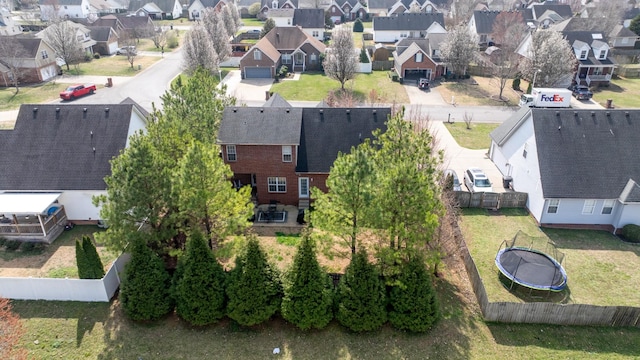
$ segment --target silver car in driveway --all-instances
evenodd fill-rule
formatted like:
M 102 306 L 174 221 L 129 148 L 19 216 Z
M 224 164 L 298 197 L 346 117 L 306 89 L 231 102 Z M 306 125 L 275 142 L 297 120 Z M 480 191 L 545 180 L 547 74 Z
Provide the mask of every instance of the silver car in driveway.
M 452 169 L 448 169 L 444 171 L 445 184 L 447 184 L 448 178 L 448 177 L 452 177 L 453 186 L 452 189 L 454 191 L 460 191 L 462 190 L 460 182 L 456 172 Z
M 490 181 L 484 172 L 480 169 L 476 167 L 473 167 L 466 170 L 464 174 L 464 182 L 466 186 L 470 192 L 493 192 L 492 185 Z

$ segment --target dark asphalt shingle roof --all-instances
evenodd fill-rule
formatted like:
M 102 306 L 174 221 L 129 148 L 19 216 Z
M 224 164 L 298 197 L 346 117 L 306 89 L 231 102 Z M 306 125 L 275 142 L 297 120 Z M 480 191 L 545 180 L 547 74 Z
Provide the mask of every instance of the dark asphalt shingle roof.
M 356 146 L 367 138 L 372 139 L 372 132 L 376 129 L 386 129 L 386 121 L 390 113 L 390 108 L 304 108 L 302 115 L 303 119 L 298 152 L 298 162 L 296 172 L 328 173 L 339 152 L 348 153 L 352 146 Z
M 106 190 L 104 177 L 111 174 L 110 160 L 125 148 L 134 104 L 119 104 L 97 105 L 92 104 L 74 105 L 46 104 L 25 104 L 20 107 L 14 130 L 0 131 L 0 177 L 0 189 L 5 190 L 35 191 L 40 190 Z M 107 113 L 104 108 L 110 108 Z M 58 108 L 59 114 L 55 115 Z
M 544 14 L 547 10 L 551 10 L 559 15 L 563 18 L 569 18 L 573 16 L 573 13 L 571 9 L 570 5 L 564 4 L 534 4 L 531 8 L 534 16 L 537 19 Z
M 129 4 L 128 11 L 135 11 L 145 6 L 146 4 L 153 3 L 159 7 L 163 12 L 168 13 L 172 13 L 174 8 L 175 0 L 131 0 Z M 120 20 L 124 22 L 119 16 Z
M 302 108 L 257 107 L 228 107 L 224 109 L 219 131 L 218 136 L 218 144 L 251 145 L 298 145 L 300 140 L 300 133 L 302 113 Z
M 398 0 L 369 0 L 369 9 L 388 9 L 392 7 L 397 1 Z
M 428 56 L 430 55 L 429 39 L 419 38 L 404 38 L 396 43 L 396 54 L 401 55 L 410 45 L 414 43 Z
M 589 50 L 587 55 L 587 59 L 583 60 L 578 59 L 579 62 L 584 65 L 611 65 L 615 64 L 609 56 L 605 59 L 598 59 L 591 46 L 597 41 L 598 42 L 607 43 L 607 37 L 602 32 L 596 31 L 562 31 L 562 34 L 573 48 L 574 42 L 579 41 L 589 45 Z
M 324 11 L 323 9 L 295 9 L 293 19 L 293 25 L 297 25 L 303 28 L 324 28 L 325 24 Z
M 20 53 L 20 57 L 29 58 L 35 58 L 38 54 L 38 50 L 40 45 L 43 40 L 39 38 L 34 37 L 8 36 L 0 36 L 0 42 L 5 41 L 14 41 L 25 50 Z M 4 55 L 0 54 L 0 58 Z
M 640 158 L 636 156 L 638 144 L 640 144 L 640 110 L 588 110 L 566 109 L 532 109 L 533 125 L 539 162 L 543 193 L 545 198 L 615 199 L 620 197 L 629 180 L 640 181 Z
M 374 31 L 404 30 L 423 31 L 428 29 L 434 22 L 438 22 L 441 26 L 445 27 L 443 13 L 403 13 L 394 16 L 376 17 L 373 18 L 373 27 Z
M 265 102 L 264 107 L 275 107 L 286 108 L 290 108 L 292 107 L 290 103 L 288 102 L 281 96 L 277 93 L 275 93 Z
M 112 28 L 107 26 L 91 26 L 93 27 L 89 27 L 90 31 L 90 35 L 93 40 L 97 41 L 104 42 L 109 40 L 109 36 Z
M 481 34 L 488 34 L 492 33 L 493 26 L 495 21 L 495 19 L 500 12 L 498 11 L 474 11 L 473 15 L 475 22 L 476 33 Z
M 510 137 L 512 133 L 516 131 L 521 124 L 529 117 L 530 108 L 526 107 L 521 107 L 517 112 L 512 115 L 496 128 L 489 134 L 490 137 L 494 142 L 500 146 Z
M 640 203 L 640 185 L 635 181 L 630 179 L 624 189 L 619 199 L 623 202 L 635 202 Z

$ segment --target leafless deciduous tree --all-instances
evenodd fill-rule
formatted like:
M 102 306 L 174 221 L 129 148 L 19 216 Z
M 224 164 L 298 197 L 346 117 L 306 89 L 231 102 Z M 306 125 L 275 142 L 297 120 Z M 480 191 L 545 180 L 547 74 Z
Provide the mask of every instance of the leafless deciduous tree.
M 164 51 L 164 48 L 167 44 L 167 40 L 168 36 L 167 31 L 163 26 L 157 25 L 155 29 L 151 38 L 153 42 L 155 47 Z
M 240 28 L 242 22 L 240 14 L 236 5 L 230 2 L 226 6 L 230 6 L 231 14 L 234 21 L 236 33 Z
M 133 68 L 135 60 L 137 56 L 138 51 L 137 51 L 135 46 L 137 42 L 135 38 L 124 35 L 119 42 L 122 46 L 122 47 L 126 49 L 123 53 L 126 56 L 131 68 Z
M 13 85 L 15 88 L 15 95 L 20 91 L 19 85 L 24 75 L 22 68 L 24 59 L 27 57 L 27 53 L 23 46 L 11 36 L 0 36 L 0 65 L 2 65 L 8 69 L 8 78 L 2 80 L 7 80 L 7 83 Z
M 533 34 L 526 58 L 521 61 L 519 69 L 525 78 L 532 79 L 535 72 L 538 72 L 535 85 L 538 87 L 553 87 L 558 84 L 566 82 L 568 77 L 572 76 L 577 60 L 571 47 L 567 41 L 563 38 L 561 33 L 551 30 L 537 30 Z
M 183 46 L 183 67 L 186 72 L 190 74 L 194 72 L 199 67 L 206 69 L 213 74 L 218 70 L 218 57 L 208 37 L 208 33 L 201 24 L 195 24 L 190 31 L 186 34 Z
M 498 78 L 500 91 L 499 96 L 502 100 L 503 91 L 507 81 L 515 76 L 518 70 L 518 65 L 519 55 L 515 52 L 522 39 L 526 34 L 528 28 L 519 12 L 502 12 L 496 17 L 491 35 L 499 49 L 491 53 L 490 58 L 493 65 L 492 70 L 494 76 Z
M 587 30 L 597 30 L 602 32 L 607 35 L 612 31 L 614 27 L 622 22 L 623 15 L 627 5 L 627 1 L 623 0 L 601 0 L 597 2 L 593 2 L 593 7 L 587 8 L 588 18 L 593 21 L 588 22 L 592 28 Z
M 473 13 L 475 6 L 480 2 L 477 0 L 457 0 L 451 3 L 452 13 L 453 25 L 458 25 L 468 21 Z
M 473 114 L 468 114 L 466 111 L 463 116 L 463 120 L 465 123 L 467 131 L 471 129 L 471 124 L 473 120 Z
M 355 49 L 351 29 L 346 26 L 341 26 L 333 30 L 331 47 L 327 48 L 326 55 L 323 63 L 325 74 L 329 77 L 340 82 L 343 92 L 346 81 L 353 79 L 356 75 L 358 64 L 358 55 Z
M 45 40 L 52 48 L 55 52 L 57 57 L 65 62 L 67 70 L 70 70 L 70 65 L 79 64 L 84 57 L 84 51 L 80 43 L 77 38 L 77 30 L 68 20 L 54 19 L 45 31 Z
M 467 68 L 474 58 L 478 47 L 478 38 L 470 32 L 466 24 L 459 24 L 449 31 L 441 46 L 442 57 L 454 74 L 458 76 L 463 76 L 466 72 Z
M 225 61 L 231 54 L 231 46 L 229 42 L 229 35 L 221 15 L 212 9 L 205 9 L 202 13 L 202 22 L 206 31 L 207 31 L 211 43 L 219 61 Z
M 223 22 L 229 36 L 235 36 L 238 29 L 236 22 L 233 17 L 233 14 L 231 8 L 236 6 L 232 2 L 228 5 L 224 6 L 221 12 L 220 11 L 221 18 Z M 228 43 L 228 38 L 227 41 Z

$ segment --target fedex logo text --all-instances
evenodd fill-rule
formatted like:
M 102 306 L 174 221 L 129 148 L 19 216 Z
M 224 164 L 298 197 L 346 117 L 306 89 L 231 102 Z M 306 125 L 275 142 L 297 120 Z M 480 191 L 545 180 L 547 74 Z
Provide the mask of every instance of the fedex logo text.
M 554 96 L 550 96 L 543 94 L 541 96 L 541 101 L 548 102 L 563 102 L 564 100 L 564 98 L 557 94 L 552 95 Z

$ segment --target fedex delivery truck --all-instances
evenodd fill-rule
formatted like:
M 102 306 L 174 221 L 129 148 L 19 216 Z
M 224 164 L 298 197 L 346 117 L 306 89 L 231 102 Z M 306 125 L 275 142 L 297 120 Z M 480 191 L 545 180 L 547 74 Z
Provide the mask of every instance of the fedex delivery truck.
M 569 89 L 555 88 L 533 88 L 531 94 L 522 94 L 519 104 L 521 107 L 526 106 L 530 107 L 551 108 L 569 108 L 570 106 L 572 93 Z

